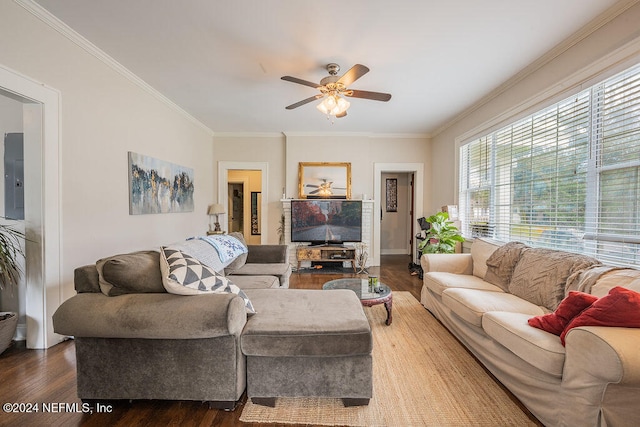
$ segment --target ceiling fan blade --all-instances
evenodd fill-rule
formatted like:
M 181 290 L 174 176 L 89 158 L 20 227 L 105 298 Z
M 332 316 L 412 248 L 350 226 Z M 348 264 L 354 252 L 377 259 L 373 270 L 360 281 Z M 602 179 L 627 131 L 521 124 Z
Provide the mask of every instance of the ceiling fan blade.
M 317 190 L 312 191 L 308 194 L 316 194 L 322 190 L 319 189 Z
M 294 77 L 290 76 L 284 76 L 280 78 L 283 80 L 308 86 L 315 88 L 318 88 L 322 86 L 318 84 L 308 81 Z
M 345 87 L 348 87 L 354 82 L 368 72 L 369 72 L 369 68 L 365 66 L 360 64 L 356 64 L 343 75 L 337 82 L 343 83 Z
M 385 102 L 391 100 L 391 94 L 376 92 L 356 90 L 351 90 L 350 93 L 345 91 L 344 95 L 352 97 L 381 101 Z
M 285 108 L 289 110 L 294 109 L 300 106 L 304 105 L 320 98 L 324 95 L 320 94 L 319 94 L 314 96 L 313 96 L 298 102 L 290 105 L 286 107 Z

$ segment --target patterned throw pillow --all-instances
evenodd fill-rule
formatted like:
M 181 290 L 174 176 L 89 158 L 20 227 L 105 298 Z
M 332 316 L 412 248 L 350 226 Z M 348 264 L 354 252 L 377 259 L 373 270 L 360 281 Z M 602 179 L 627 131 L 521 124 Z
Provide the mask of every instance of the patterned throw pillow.
M 255 310 L 251 302 L 245 293 L 227 278 L 217 273 L 209 267 L 203 264 L 195 258 L 184 252 L 179 250 L 161 247 L 161 268 L 163 279 L 163 284 L 169 293 L 184 295 L 194 295 L 206 293 L 231 293 L 239 295 L 245 302 L 247 313 L 254 314 Z

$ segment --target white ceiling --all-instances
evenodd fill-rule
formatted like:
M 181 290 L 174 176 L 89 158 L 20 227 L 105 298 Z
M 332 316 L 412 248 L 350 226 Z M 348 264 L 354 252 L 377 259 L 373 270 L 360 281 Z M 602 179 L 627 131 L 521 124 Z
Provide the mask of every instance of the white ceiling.
M 349 1 L 259 0 L 35 0 L 43 7 L 143 80 L 217 133 L 250 132 L 355 132 L 431 134 L 613 5 L 618 0 L 353 0 Z M 324 68 L 330 62 L 337 62 L 345 73 L 356 62 L 367 66 L 372 70 L 353 84 L 352 89 L 392 93 L 393 98 L 387 103 L 353 98 L 347 117 L 330 122 L 310 103 L 293 110 L 285 110 L 285 106 L 317 94 L 316 89 L 281 80 L 280 76 L 289 75 L 317 83 L 328 74 Z

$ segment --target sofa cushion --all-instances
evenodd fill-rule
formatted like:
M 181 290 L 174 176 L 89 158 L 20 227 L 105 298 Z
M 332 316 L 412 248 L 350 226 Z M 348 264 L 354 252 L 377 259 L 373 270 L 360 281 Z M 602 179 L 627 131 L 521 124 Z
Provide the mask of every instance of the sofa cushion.
M 114 296 L 132 293 L 162 293 L 166 292 L 163 286 L 162 277 L 159 266 L 160 255 L 158 251 L 141 251 L 131 253 L 112 256 L 107 258 L 101 259 L 96 262 L 96 268 L 98 272 L 100 289 L 106 296 Z
M 485 281 L 473 275 L 469 275 L 443 272 L 429 272 L 424 274 L 423 279 L 424 285 L 434 293 L 441 296 L 443 291 L 449 288 L 460 288 L 479 289 L 488 291 L 503 292 L 500 288 Z
M 500 245 L 485 239 L 478 238 L 474 240 L 473 244 L 471 246 L 471 253 L 473 260 L 473 275 L 484 280 L 487 270 L 487 266 L 486 261 Z
M 214 270 L 203 264 L 193 257 L 181 251 L 163 247 L 161 250 L 161 258 L 160 265 L 162 273 L 162 280 L 167 292 L 180 295 L 193 295 L 211 293 L 231 293 L 236 294 L 244 299 L 247 313 L 255 313 L 252 303 L 244 292 L 227 278 L 221 275 L 217 274 Z
M 246 242 L 242 233 L 236 232 L 232 232 L 228 235 L 235 238 L 247 249 L 243 253 L 239 255 L 234 259 L 231 262 L 226 268 L 226 272 L 232 273 L 237 270 L 243 267 L 246 263 L 248 255 L 248 246 Z M 271 274 L 269 273 L 261 273 L 264 274 Z
M 562 344 L 564 344 L 566 334 L 573 328 L 581 326 L 597 326 L 620 327 L 640 328 L 640 293 L 621 287 L 614 287 L 607 295 L 597 300 L 588 308 L 583 311 L 570 322 L 562 333 L 561 338 Z
M 74 287 L 77 293 L 102 293 L 99 282 L 99 275 L 95 264 L 78 267 L 74 270 Z
M 544 372 L 558 377 L 562 377 L 565 358 L 565 350 L 557 336 L 533 327 L 528 324 L 529 315 L 521 313 L 501 312 L 487 312 L 482 318 L 482 327 L 486 334 L 528 363 Z
M 492 311 L 501 311 L 523 313 L 531 315 L 540 315 L 545 313 L 542 308 L 511 294 L 502 292 L 495 292 L 475 289 L 455 288 L 450 288 L 443 291 L 442 296 L 442 300 L 443 304 L 459 317 L 474 326 L 481 327 L 482 323 L 482 316 L 486 313 Z
M 291 267 L 289 263 L 283 264 L 278 263 L 270 264 L 251 264 L 247 263 L 240 268 L 231 272 L 232 271 L 225 270 L 231 275 L 236 276 L 245 276 L 266 275 L 275 276 L 279 278 L 284 276 L 288 277 L 291 273 Z
M 243 290 L 250 289 L 261 289 L 278 288 L 280 287 L 280 283 L 277 277 L 270 275 L 250 275 L 252 276 L 235 275 L 230 278 L 236 286 Z
M 241 337 L 242 353 L 248 356 L 283 357 L 289 356 L 302 357 L 332 357 L 352 355 L 369 355 L 372 350 L 372 339 L 370 326 L 360 301 L 355 292 L 348 290 L 317 290 L 283 289 L 277 291 L 266 289 L 248 289 L 247 293 L 254 303 L 259 314 L 249 319 Z
M 487 267 L 487 271 L 484 277 L 485 280 L 507 291 L 512 278 L 513 272 L 520 258 L 522 251 L 528 247 L 520 242 L 510 242 L 505 244 L 492 253 L 490 257 L 486 261 Z
M 565 296 L 565 286 L 580 275 L 581 271 L 593 265 L 600 264 L 598 260 L 585 256 L 557 250 L 530 248 L 523 251 L 513 273 L 512 279 L 509 285 L 509 292 L 522 298 L 534 304 L 544 306 L 553 312 Z
M 533 317 L 528 320 L 529 325 L 553 334 L 559 337 L 570 322 L 585 309 L 592 305 L 598 298 L 592 295 L 586 293 L 575 291 L 570 291 L 568 296 L 563 300 L 554 312 L 545 315 Z

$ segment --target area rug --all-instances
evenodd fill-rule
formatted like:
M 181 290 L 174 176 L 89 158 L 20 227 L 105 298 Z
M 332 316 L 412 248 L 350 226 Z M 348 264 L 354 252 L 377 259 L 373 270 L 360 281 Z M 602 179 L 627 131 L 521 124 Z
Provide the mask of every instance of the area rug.
M 344 408 L 340 399 L 296 398 L 278 398 L 275 409 L 247 402 L 239 419 L 243 422 L 314 425 L 381 426 L 536 426 L 510 397 L 428 311 L 408 292 L 393 292 L 393 322 L 391 326 L 385 326 L 386 312 L 382 305 L 365 308 L 374 336 L 373 365 L 374 386 L 373 397 L 368 406 Z

